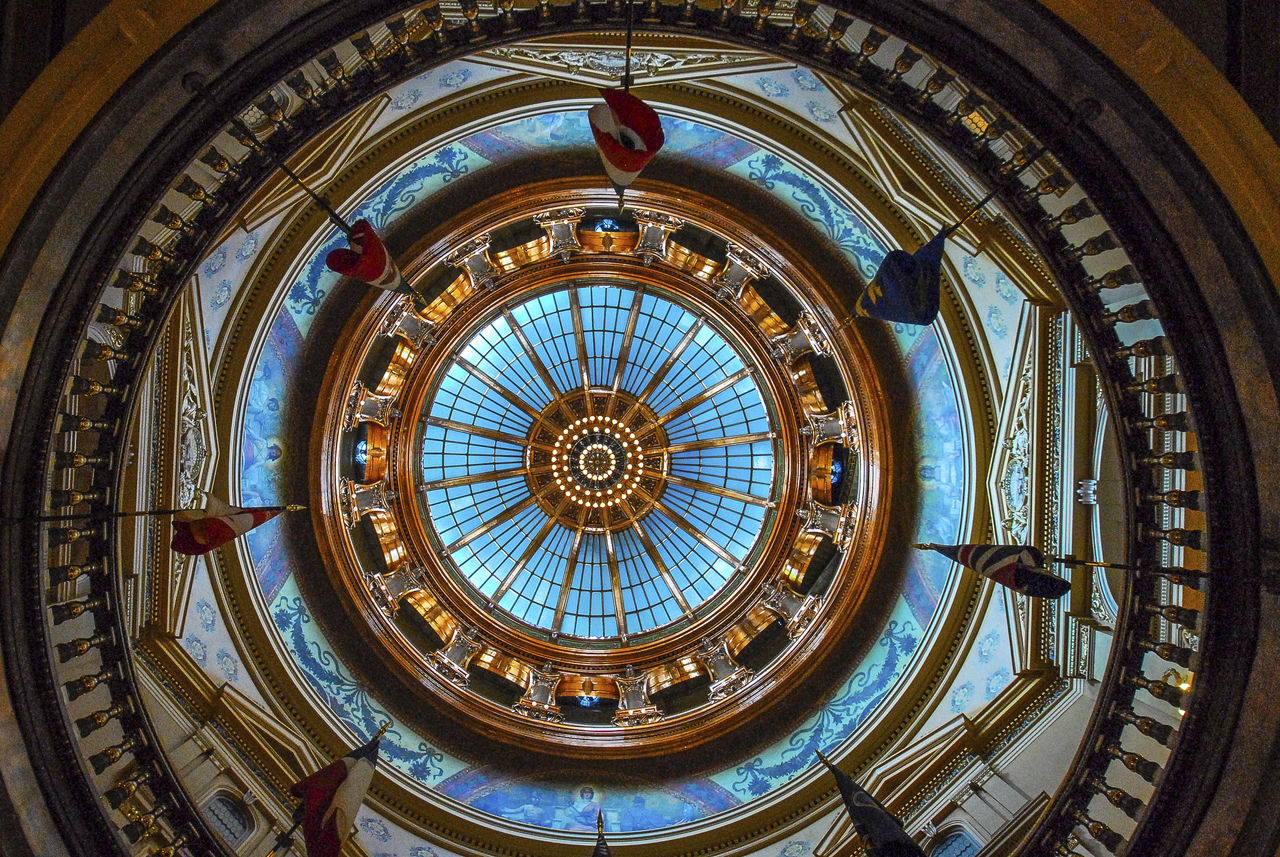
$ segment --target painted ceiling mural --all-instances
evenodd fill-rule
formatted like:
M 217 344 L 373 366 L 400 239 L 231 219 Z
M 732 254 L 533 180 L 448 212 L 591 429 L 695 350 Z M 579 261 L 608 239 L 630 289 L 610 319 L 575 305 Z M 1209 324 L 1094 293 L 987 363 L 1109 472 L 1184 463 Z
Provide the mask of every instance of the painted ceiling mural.
M 874 645 L 808 718 L 771 746 L 701 777 L 671 780 L 608 779 L 568 769 L 520 779 L 446 752 L 387 713 L 373 691 L 358 682 L 313 621 L 277 519 L 249 533 L 246 542 L 258 584 L 282 642 L 319 701 L 360 737 L 371 735 L 385 719 L 394 722 L 382 745 L 383 760 L 426 788 L 487 813 L 538 828 L 586 830 L 582 786 L 590 786 L 610 832 L 650 830 L 706 819 L 767 795 L 810 767 L 816 749 L 827 751 L 855 738 L 910 667 L 941 605 L 952 563 L 936 553 L 916 552 L 905 583 Z M 294 502 L 281 494 L 282 472 L 305 466 L 306 450 L 289 448 L 287 423 L 292 385 L 301 370 L 310 325 L 339 280 L 322 262 L 328 251 L 345 243 L 336 230 L 312 242 L 315 251 L 299 266 L 254 362 L 243 371 L 252 375 L 240 423 L 238 501 L 246 506 Z M 910 386 L 921 505 L 917 541 L 954 542 L 968 530 L 974 474 L 965 472 L 969 458 L 959 406 L 958 374 L 933 327 L 893 326 Z M 704 123 L 665 116 L 666 157 L 716 166 L 768 193 L 811 223 L 833 246 L 869 278 L 888 249 L 872 228 L 839 196 L 790 160 Z M 547 150 L 594 149 L 585 111 L 553 111 L 497 125 L 416 157 L 367 196 L 350 217 L 367 217 L 382 231 L 457 178 Z M 205 338 L 211 354 L 235 308 L 237 292 L 253 275 L 256 255 L 279 219 L 234 234 L 204 262 L 196 278 Z M 989 702 L 1012 681 L 1010 647 L 1002 600 L 994 598 L 978 642 L 935 717 L 950 717 Z M 1013 357 L 1008 318 L 1017 319 L 1023 295 L 987 260 L 964 257 L 955 262 L 995 357 L 1003 386 Z M 217 679 L 246 683 L 232 641 L 226 637 L 205 575 L 196 589 L 183 643 L 192 658 Z M 815 75 L 803 68 L 741 75 L 733 82 L 834 128 L 839 102 Z M 435 70 L 392 89 L 379 128 L 462 88 L 512 72 L 464 61 Z M 358 840 L 369 854 L 441 857 L 449 852 L 425 842 L 366 806 L 358 817 Z M 809 854 L 809 842 L 794 842 L 781 851 L 790 857 Z

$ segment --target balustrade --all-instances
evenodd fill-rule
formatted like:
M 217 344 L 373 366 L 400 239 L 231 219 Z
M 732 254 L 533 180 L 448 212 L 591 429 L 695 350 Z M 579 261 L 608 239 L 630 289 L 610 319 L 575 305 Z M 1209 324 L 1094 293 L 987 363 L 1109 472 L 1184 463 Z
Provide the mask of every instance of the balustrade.
M 1201 549 L 1205 543 L 1201 529 L 1158 525 L 1149 517 L 1154 506 L 1200 510 L 1210 499 L 1199 490 L 1157 490 L 1151 485 L 1148 467 L 1187 471 L 1198 466 L 1193 454 L 1149 445 L 1145 432 L 1194 431 L 1189 412 L 1147 413 L 1166 394 L 1183 393 L 1186 385 L 1177 372 L 1136 380 L 1126 360 L 1169 356 L 1174 344 L 1162 334 L 1125 345 L 1118 342 L 1117 325 L 1158 319 L 1157 305 L 1145 295 L 1139 270 L 1129 261 L 1097 274 L 1099 257 L 1117 250 L 1117 239 L 1100 220 L 1097 233 L 1068 242 L 1063 226 L 1077 227 L 1098 215 L 1087 197 L 1062 208 L 1060 198 L 1075 186 L 1061 168 L 1000 193 L 1009 210 L 1032 227 L 1029 231 L 1064 290 L 1094 354 L 1127 457 L 1143 472 L 1132 475 L 1131 506 L 1146 516 L 1130 525 L 1130 552 L 1146 572 L 1132 580 L 1113 648 L 1113 666 L 1101 687 L 1092 736 L 1129 727 L 1169 748 L 1175 745 L 1176 727 L 1137 713 L 1131 708 L 1137 690 L 1145 690 L 1161 704 L 1186 705 L 1188 692 L 1132 667 L 1132 656 L 1146 651 L 1188 668 L 1194 653 L 1186 647 L 1148 638 L 1152 616 L 1197 628 L 1201 617 L 1187 608 L 1165 604 L 1150 580 L 1207 590 L 1212 581 L 1203 571 L 1161 564 L 1169 547 Z M 877 58 L 888 34 L 873 27 L 852 52 L 840 43 L 853 19 L 847 14 L 811 2 L 798 3 L 789 22 L 772 21 L 775 4 L 761 0 L 752 14 L 740 2 L 725 0 L 714 10 L 687 3 L 660 13 L 707 28 L 735 32 L 734 39 L 781 45 L 799 59 L 822 63 L 956 145 L 957 154 L 994 185 L 1021 169 L 1037 149 L 1030 137 L 1002 114 L 985 117 L 981 128 L 970 128 L 970 117 L 990 113 L 982 96 L 921 52 L 906 44 L 893 59 Z M 78 375 L 65 382 L 70 398 L 104 396 L 118 401 L 134 394 L 128 363 L 140 364 L 158 325 L 148 323 L 187 280 L 202 248 L 272 167 L 251 145 L 241 160 L 211 145 L 197 159 L 214 179 L 200 183 L 191 174 L 194 164 L 176 175 L 172 190 L 196 204 L 195 212 L 177 212 L 156 202 L 118 258 L 110 261 L 101 279 L 138 306 L 99 309 L 98 321 L 126 333 L 124 345 L 83 341 L 66 350 L 85 359 L 116 364 L 110 382 Z M 462 20 L 447 18 L 436 4 L 386 23 L 390 35 L 380 46 L 365 33 L 348 40 L 355 50 L 350 69 L 332 49 L 315 57 L 326 78 L 314 83 L 302 69 L 292 71 L 282 81 L 299 97 L 286 103 L 270 91 L 257 95 L 263 137 L 284 133 L 281 152 L 298 144 L 305 129 L 327 127 L 360 99 L 369 82 L 406 78 L 451 53 L 463 55 L 471 38 L 517 25 L 531 33 L 559 25 L 544 1 L 537 10 L 521 13 L 510 0 L 495 3 L 496 28 L 467 0 L 461 6 Z M 94 581 L 95 595 L 48 608 L 53 626 L 91 611 L 100 627 L 93 635 L 56 644 L 63 663 L 99 650 L 105 659 L 100 670 L 63 682 L 68 700 L 75 701 L 102 684 L 112 684 L 113 696 L 108 705 L 77 720 L 82 735 L 140 710 L 119 694 L 136 694 L 113 646 L 124 629 L 114 588 L 97 595 L 96 589 L 110 578 L 107 560 L 65 558 L 48 569 L 48 581 L 57 586 L 87 576 Z M 1069 776 L 1022 854 L 1077 854 L 1071 828 L 1079 825 L 1108 850 L 1124 848 L 1124 838 L 1085 810 L 1089 799 L 1098 794 L 1140 825 L 1143 800 L 1107 782 L 1099 762 L 1114 759 L 1156 783 L 1159 764 L 1122 749 L 1117 740 L 1095 744 Z M 65 397 L 52 415 L 60 432 L 99 434 L 95 452 L 57 451 L 49 459 L 53 468 L 108 470 L 120 460 L 106 451 L 120 448 L 121 421 L 117 417 L 74 414 Z M 161 796 L 123 828 L 132 843 L 156 831 L 162 816 L 181 831 L 155 853 L 169 854 L 209 836 L 195 808 L 181 794 Z M 728 258 L 712 282 L 717 298 L 740 301 L 753 281 L 767 275 L 766 266 L 741 248 L 729 247 Z M 560 674 L 549 668 L 532 672 L 525 696 L 515 706 L 522 714 L 543 719 L 559 718 L 554 704 Z M 477 288 L 492 288 L 499 273 L 487 256 L 487 236 L 449 259 Z M 851 432 L 842 412 L 812 407 L 807 431 L 818 441 L 836 439 L 856 450 L 856 424 Z M 146 765 L 102 794 L 107 805 L 118 809 L 147 785 L 164 790 L 163 770 Z M 344 487 L 349 525 L 394 497 L 377 485 Z M 625 710 L 661 716 L 647 700 L 646 676 L 615 677 L 620 693 L 619 718 Z M 114 532 L 95 525 L 49 528 L 49 546 L 86 543 L 104 547 Z M 811 506 L 803 511 L 807 525 L 839 542 L 844 518 L 854 509 Z M 148 744 L 144 717 L 121 742 L 93 756 L 104 770 Z M 424 320 L 411 329 L 400 322 L 416 318 L 408 300 L 393 331 L 418 349 L 429 343 L 430 323 Z M 636 253 L 664 251 L 671 229 L 658 222 L 645 226 Z M 54 503 L 106 503 L 109 494 L 96 487 L 52 494 Z M 804 600 L 786 590 L 773 608 L 790 621 L 804 614 Z M 1099 301 L 1108 291 L 1134 288 L 1126 304 L 1110 309 Z M 548 230 L 554 253 L 575 251 L 567 235 Z M 924 62 L 932 66 L 918 86 L 903 78 Z M 583 26 L 585 10 L 565 7 L 575 26 Z M 1016 154 L 1001 160 L 992 147 L 999 142 Z M 464 671 L 467 657 L 442 657 Z M 954 109 L 939 105 L 963 91 Z

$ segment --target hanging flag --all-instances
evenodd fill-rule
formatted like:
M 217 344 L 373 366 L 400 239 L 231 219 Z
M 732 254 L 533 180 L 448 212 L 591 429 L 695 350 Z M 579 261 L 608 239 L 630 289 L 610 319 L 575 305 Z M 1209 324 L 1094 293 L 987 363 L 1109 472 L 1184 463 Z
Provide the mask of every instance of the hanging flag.
M 640 99 L 623 90 L 601 89 L 605 103 L 593 106 L 588 113 L 588 119 L 608 176 L 620 196 L 666 142 L 658 113 Z
M 210 494 L 206 499 L 206 508 L 202 510 L 180 510 L 174 513 L 172 524 L 174 529 L 171 548 L 175 552 L 193 556 L 207 553 L 273 518 L 288 507 L 234 507 Z
M 894 816 L 877 800 L 847 775 L 829 761 L 822 753 L 818 752 L 818 756 L 834 776 L 853 827 L 866 845 L 869 857 L 925 857 L 925 853 L 906 831 L 898 818 Z
M 612 852 L 604 836 L 604 824 L 602 811 L 598 811 L 597 820 L 597 840 L 593 851 L 591 857 L 613 857 Z
M 355 825 L 356 816 L 370 786 L 377 761 L 379 743 L 389 724 L 385 724 L 369 742 L 293 785 L 289 792 L 302 799 L 302 827 L 307 857 L 337 857 Z
M 1045 571 L 1043 554 L 1035 547 L 1026 545 L 1008 546 L 984 544 L 943 545 L 924 544 L 915 547 L 934 550 L 994 581 L 1028 596 L 1044 598 L 1058 598 L 1070 590 L 1070 582 Z
M 864 292 L 855 300 L 854 315 L 887 321 L 918 325 L 929 325 L 939 313 L 941 262 L 945 240 L 951 229 L 944 229 L 914 254 L 901 250 L 894 250 L 889 252 Z
M 326 257 L 326 266 L 337 273 L 353 278 L 382 289 L 409 294 L 413 293 L 385 246 L 367 219 L 360 219 L 352 227 L 348 240 L 350 248 L 333 249 Z

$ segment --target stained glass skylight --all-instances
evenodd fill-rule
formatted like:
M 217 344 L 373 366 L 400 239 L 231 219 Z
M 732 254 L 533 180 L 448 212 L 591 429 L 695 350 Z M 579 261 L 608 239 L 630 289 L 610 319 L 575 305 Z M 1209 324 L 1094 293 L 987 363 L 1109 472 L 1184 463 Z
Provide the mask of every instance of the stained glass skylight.
M 440 373 L 426 411 L 421 456 L 422 498 L 445 556 L 470 584 L 477 599 L 531 627 L 558 636 L 598 640 L 635 637 L 694 619 L 739 573 L 773 520 L 775 455 L 770 410 L 742 354 L 709 321 L 668 296 L 626 285 L 573 284 L 498 310 L 474 332 Z

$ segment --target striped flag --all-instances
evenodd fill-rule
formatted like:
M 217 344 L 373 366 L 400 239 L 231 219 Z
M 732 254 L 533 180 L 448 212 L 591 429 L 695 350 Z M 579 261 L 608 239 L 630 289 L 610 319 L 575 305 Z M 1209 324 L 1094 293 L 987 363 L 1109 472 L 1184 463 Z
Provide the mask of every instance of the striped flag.
M 835 778 L 848 814 L 855 830 L 866 846 L 869 857 L 925 857 L 925 853 L 906 831 L 898 818 L 893 815 L 877 800 L 850 777 L 829 761 L 822 753 L 818 752 L 819 757 Z
M 1028 596 L 1046 598 L 1057 598 L 1071 590 L 1069 582 L 1044 570 L 1044 556 L 1037 548 L 1027 545 L 1008 546 L 984 544 L 940 545 L 927 543 L 916 547 L 934 550 L 994 581 Z
M 369 789 L 377 762 L 381 730 L 372 740 L 293 785 L 289 792 L 302 799 L 302 826 L 307 857 L 337 857 L 353 829 L 358 811 Z
M 893 250 L 888 253 L 866 289 L 855 302 L 854 314 L 861 317 L 870 317 L 886 321 L 920 325 L 930 324 L 938 314 L 940 299 L 941 260 L 948 229 L 944 229 L 914 254 L 901 250 Z
M 660 119 L 657 113 L 640 99 L 623 90 L 601 89 L 605 103 L 593 106 L 588 112 L 589 123 L 608 176 L 620 196 L 656 154 L 665 141 Z
M 353 225 L 348 240 L 350 248 L 333 249 L 326 257 L 326 266 L 339 274 L 353 278 L 382 289 L 409 294 L 413 293 L 382 241 L 367 219 L 360 219 Z
M 172 522 L 174 532 L 170 548 L 177 553 L 193 556 L 205 554 L 277 516 L 285 507 L 234 507 L 210 494 L 206 499 L 206 508 L 202 510 L 182 510 L 175 513 Z

